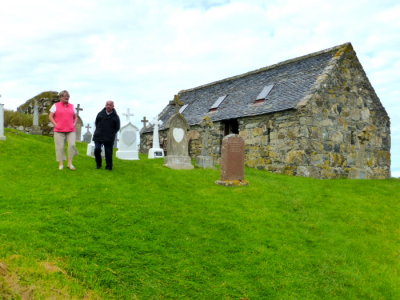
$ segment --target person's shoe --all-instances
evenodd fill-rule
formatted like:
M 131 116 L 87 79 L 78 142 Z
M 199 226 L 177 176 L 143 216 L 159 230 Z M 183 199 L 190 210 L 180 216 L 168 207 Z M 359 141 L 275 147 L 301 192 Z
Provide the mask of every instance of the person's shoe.
M 59 170 L 63 170 L 64 166 L 62 165 L 61 164 L 58 168 Z
M 76 170 L 76 168 L 72 165 L 71 165 L 67 167 L 71 170 Z
M 96 169 L 101 169 L 101 166 L 96 166 Z
M 112 167 L 107 167 L 107 165 L 105 169 L 111 171 L 112 169 Z

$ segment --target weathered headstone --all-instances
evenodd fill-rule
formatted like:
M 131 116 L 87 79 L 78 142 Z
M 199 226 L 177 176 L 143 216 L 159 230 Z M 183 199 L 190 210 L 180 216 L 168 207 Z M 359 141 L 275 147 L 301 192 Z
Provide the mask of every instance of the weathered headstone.
M 167 147 L 167 155 L 165 158 L 165 166 L 174 169 L 192 169 L 193 167 L 190 156 L 188 154 L 188 143 L 187 132 L 189 127 L 188 123 L 184 117 L 181 113 L 177 112 L 172 116 L 168 122 L 169 128 L 167 139 L 168 140 Z
M 153 121 L 153 140 L 152 147 L 153 148 L 149 149 L 148 156 L 149 159 L 157 158 L 161 158 L 164 157 L 164 152 L 159 143 L 159 131 L 158 126 L 162 124 L 162 121 L 159 120 L 158 121 L 156 117 Z
M 83 123 L 82 125 L 80 121 L 79 120 L 79 112 L 83 110 L 84 109 L 80 108 L 80 104 L 79 103 L 75 109 L 76 111 L 76 116 L 78 119 L 78 121 L 76 125 L 76 139 L 77 141 L 81 141 L 81 137 L 82 127 Z
M 127 124 L 121 127 L 119 134 L 119 147 L 115 157 L 125 160 L 138 160 L 139 158 L 137 146 L 137 138 L 138 128 L 130 122 L 130 116 L 134 116 L 129 111 L 129 107 L 124 115 L 127 117 Z
M 6 138 L 4 134 L 4 104 L 0 104 L 0 140 L 6 140 Z
M 246 185 L 249 183 L 244 180 L 244 140 L 239 135 L 235 134 L 231 134 L 223 138 L 222 144 L 221 155 L 221 180 L 216 181 L 217 184 L 225 185 L 229 186 L 240 185 Z
M 202 126 L 204 130 L 202 140 L 202 148 L 201 155 L 197 157 L 196 162 L 197 165 L 202 168 L 214 168 L 213 159 L 209 154 L 208 147 L 209 131 L 212 126 L 212 122 L 210 118 L 211 117 L 205 116 L 207 117 L 204 117 L 200 125 Z
M 29 134 L 40 135 L 42 134 L 42 130 L 40 129 L 39 122 L 39 110 L 37 102 L 35 101 L 34 107 L 33 110 L 33 124 L 32 129 Z
M 92 134 L 89 129 L 92 127 L 88 124 L 86 124 L 88 125 L 84 127 L 88 130 L 87 131 L 83 136 L 83 142 L 88 143 L 90 143 L 92 139 Z

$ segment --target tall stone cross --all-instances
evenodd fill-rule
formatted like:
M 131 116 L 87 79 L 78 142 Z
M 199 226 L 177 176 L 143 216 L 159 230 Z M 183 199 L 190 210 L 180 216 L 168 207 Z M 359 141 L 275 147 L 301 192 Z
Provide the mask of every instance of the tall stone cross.
M 87 128 L 87 133 L 91 132 L 89 130 L 91 127 L 88 122 L 87 126 L 84 127 Z
M 39 126 L 39 110 L 38 105 L 36 100 L 34 105 L 33 120 L 33 126 Z
M 184 104 L 180 99 L 180 96 L 178 95 L 174 95 L 174 99 L 175 109 L 176 113 L 178 113 L 181 106 L 185 105 Z
M 82 111 L 84 109 L 80 108 L 80 104 L 78 104 L 76 108 L 76 115 L 79 116 L 79 111 Z
M 146 125 L 148 121 L 145 116 L 144 116 L 142 120 L 141 121 L 143 124 L 143 128 L 146 128 L 148 126 Z
M 122 114 L 125 116 L 126 116 L 126 120 L 129 124 L 130 120 L 130 116 L 134 116 L 134 114 L 132 113 L 130 113 L 130 109 L 128 108 L 127 107 L 127 112 Z
M 159 139 L 159 131 L 158 127 L 161 125 L 162 125 L 162 121 L 157 119 L 158 118 L 154 118 L 153 123 L 154 127 L 153 128 L 153 141 L 152 148 L 156 148 L 156 149 L 160 148 Z

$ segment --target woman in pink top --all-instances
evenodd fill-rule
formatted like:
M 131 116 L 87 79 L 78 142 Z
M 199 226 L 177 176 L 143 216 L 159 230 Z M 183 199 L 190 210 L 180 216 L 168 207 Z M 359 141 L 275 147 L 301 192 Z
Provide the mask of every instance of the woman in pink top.
M 59 93 L 59 97 L 60 101 L 54 104 L 50 109 L 49 119 L 54 126 L 54 137 L 56 152 L 56 159 L 59 163 L 59 168 L 61 171 L 64 167 L 65 153 L 65 149 L 64 151 L 66 140 L 68 143 L 68 168 L 71 170 L 76 170 L 72 163 L 73 157 L 78 154 L 75 144 L 76 138 L 76 128 L 77 118 L 74 107 L 69 101 L 70 96 L 68 91 L 64 90 Z

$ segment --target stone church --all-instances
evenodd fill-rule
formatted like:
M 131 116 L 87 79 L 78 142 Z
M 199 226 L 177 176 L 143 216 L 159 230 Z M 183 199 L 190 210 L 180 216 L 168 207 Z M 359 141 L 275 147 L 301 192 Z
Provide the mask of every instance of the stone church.
M 208 140 L 209 151 L 216 162 L 220 158 L 222 138 L 231 133 L 239 134 L 245 140 L 245 162 L 246 166 L 284 174 L 320 178 L 358 178 L 381 179 L 390 177 L 390 119 L 368 79 L 350 43 L 289 60 L 243 74 L 178 92 L 182 105 L 179 109 L 190 125 L 189 136 L 189 153 L 194 158 L 200 154 L 202 147 L 202 134 L 204 130 L 200 123 L 206 115 L 214 122 Z M 168 120 L 175 112 L 177 108 L 174 101 L 170 101 L 158 116 L 163 122 L 160 131 L 160 141 L 166 151 Z M 140 151 L 146 153 L 152 144 L 152 127 L 145 127 L 141 131 Z

